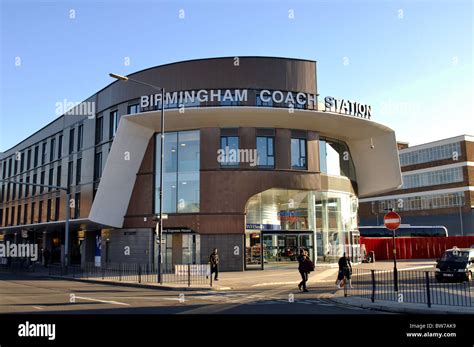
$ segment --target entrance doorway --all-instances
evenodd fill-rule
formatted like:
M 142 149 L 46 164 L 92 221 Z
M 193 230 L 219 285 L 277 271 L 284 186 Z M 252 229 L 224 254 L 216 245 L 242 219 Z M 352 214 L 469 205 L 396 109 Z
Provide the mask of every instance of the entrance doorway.
M 247 270 L 252 269 L 268 269 L 287 265 L 292 267 L 297 262 L 297 258 L 301 249 L 308 251 L 310 258 L 314 260 L 314 237 L 313 232 L 309 231 L 300 232 L 298 231 L 253 231 L 246 234 L 246 258 L 245 267 Z

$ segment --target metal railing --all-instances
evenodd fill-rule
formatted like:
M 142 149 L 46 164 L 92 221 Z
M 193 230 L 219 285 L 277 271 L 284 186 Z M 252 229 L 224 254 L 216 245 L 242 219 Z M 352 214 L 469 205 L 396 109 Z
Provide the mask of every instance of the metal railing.
M 49 266 L 49 276 L 59 276 L 77 278 L 106 280 L 123 282 L 142 283 L 158 283 L 158 276 L 156 267 L 149 264 L 122 264 L 112 263 L 104 264 L 99 267 L 92 263 L 87 263 L 81 267 L 77 266 L 61 267 Z M 161 284 L 176 284 L 190 287 L 192 284 L 212 286 L 212 278 L 210 275 L 210 264 L 180 264 L 166 268 L 162 267 L 161 278 Z
M 393 271 L 377 270 L 353 269 L 352 278 L 352 288 L 344 287 L 344 292 L 345 296 L 357 296 L 371 299 L 372 302 L 379 301 L 392 301 L 404 303 L 427 304 L 428 308 L 432 305 L 440 305 L 463 306 L 472 307 L 474 299 L 470 281 L 447 282 L 442 281 L 437 275 L 435 271 L 422 271 L 404 270 L 398 271 L 398 293 L 394 289 L 394 276 Z M 452 272 L 452 278 L 459 277 L 460 273 Z

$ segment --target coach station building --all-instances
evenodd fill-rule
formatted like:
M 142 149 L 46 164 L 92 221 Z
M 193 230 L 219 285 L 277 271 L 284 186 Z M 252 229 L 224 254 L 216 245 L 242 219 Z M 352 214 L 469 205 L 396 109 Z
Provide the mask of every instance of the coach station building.
M 357 225 L 358 199 L 391 191 L 402 185 L 395 134 L 393 130 L 372 120 L 372 108 L 362 100 L 351 100 L 318 94 L 316 61 L 268 57 L 230 57 L 187 61 L 153 67 L 128 75 L 133 79 L 165 88 L 163 207 L 167 217 L 164 221 L 163 263 L 168 267 L 185 263 L 206 263 L 213 248 L 219 248 L 222 270 L 265 269 L 274 264 L 292 262 L 300 248 L 306 248 L 317 262 L 334 262 L 344 251 L 357 258 L 359 243 Z M 160 112 L 162 97 L 157 89 L 128 81 L 115 81 L 10 149 L 0 154 L 0 178 L 9 182 L 0 183 L 0 241 L 35 242 L 51 251 L 55 262 L 64 255 L 66 203 L 65 192 L 47 188 L 19 185 L 10 182 L 22 182 L 71 187 L 72 200 L 68 206 L 71 210 L 70 251 L 72 263 L 152 263 L 157 261 L 155 226 L 153 219 L 159 212 L 160 156 Z

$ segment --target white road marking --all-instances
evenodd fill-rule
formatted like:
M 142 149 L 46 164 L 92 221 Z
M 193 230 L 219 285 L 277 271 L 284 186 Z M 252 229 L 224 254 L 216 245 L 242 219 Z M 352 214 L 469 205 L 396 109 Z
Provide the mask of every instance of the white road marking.
M 44 309 L 44 307 L 36 306 L 31 306 L 34 308 L 40 310 Z
M 111 301 L 98 299 L 91 298 L 78 296 L 75 296 L 76 299 L 80 299 L 85 300 L 98 302 L 112 304 L 117 305 L 130 306 L 130 304 L 126 303 L 119 302 L 115 301 Z

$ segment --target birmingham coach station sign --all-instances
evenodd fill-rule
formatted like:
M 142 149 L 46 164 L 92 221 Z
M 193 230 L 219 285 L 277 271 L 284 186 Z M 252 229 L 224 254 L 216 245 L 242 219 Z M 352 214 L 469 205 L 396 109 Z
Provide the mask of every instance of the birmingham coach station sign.
M 165 95 L 165 108 L 197 107 L 202 103 L 221 103 L 222 106 L 231 106 L 248 105 L 249 89 L 200 89 L 202 90 L 181 91 L 167 92 Z M 292 107 L 300 109 L 318 109 L 317 95 L 308 93 L 298 92 L 292 92 L 276 90 L 264 90 L 255 90 L 255 102 L 256 106 L 267 106 L 280 105 L 291 108 Z M 343 99 L 338 99 L 328 96 L 324 100 L 325 111 L 338 113 L 357 117 L 371 119 L 371 106 Z M 162 96 L 159 92 L 158 94 L 144 95 L 140 97 L 140 107 L 142 112 L 160 109 Z M 260 105 L 256 102 L 260 99 Z

